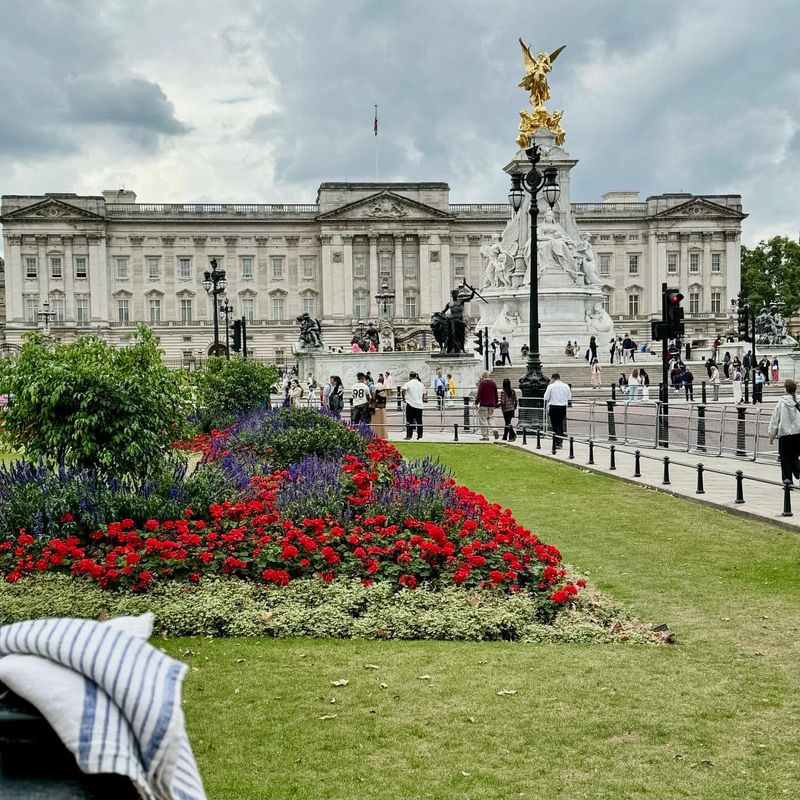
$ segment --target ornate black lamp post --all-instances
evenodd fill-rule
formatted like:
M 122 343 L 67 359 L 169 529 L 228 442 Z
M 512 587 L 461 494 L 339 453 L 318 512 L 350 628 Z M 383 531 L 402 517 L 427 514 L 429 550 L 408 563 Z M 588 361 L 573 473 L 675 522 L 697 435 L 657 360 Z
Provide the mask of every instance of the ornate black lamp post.
M 375 295 L 375 299 L 378 304 L 378 307 L 384 316 L 388 315 L 389 306 L 394 302 L 395 296 L 394 292 L 391 291 L 387 282 L 383 281 L 380 288 L 380 292 Z
M 50 303 L 46 300 L 42 305 L 42 310 L 37 313 L 38 318 L 44 322 L 45 330 L 45 334 L 49 335 L 50 322 L 55 318 L 56 312 L 50 310 Z
M 541 155 L 541 147 L 535 144 L 525 151 L 532 168 L 526 174 L 514 172 L 511 176 L 511 188 L 507 197 L 516 214 L 522 206 L 525 192 L 530 195 L 530 272 L 531 276 L 529 306 L 529 350 L 527 362 L 527 373 L 519 381 L 523 399 L 520 409 L 519 424 L 532 427 L 542 423 L 543 397 L 548 381 L 543 374 L 539 348 L 538 281 L 538 263 L 537 230 L 538 213 L 537 194 L 541 191 L 551 210 L 561 196 L 556 167 L 547 167 L 541 173 L 537 168 Z
M 224 314 L 225 322 L 225 335 L 226 359 L 230 360 L 230 354 L 229 337 L 230 333 L 229 318 L 233 311 L 233 307 L 229 302 L 228 298 L 226 296 L 223 303 L 219 305 L 219 311 Z
M 219 356 L 218 304 L 217 299 L 218 295 L 224 292 L 227 286 L 226 273 L 224 269 L 218 269 L 218 264 L 216 259 L 210 260 L 211 271 L 205 271 L 204 276 L 203 286 L 207 293 L 212 297 L 213 313 L 214 337 L 214 355 Z

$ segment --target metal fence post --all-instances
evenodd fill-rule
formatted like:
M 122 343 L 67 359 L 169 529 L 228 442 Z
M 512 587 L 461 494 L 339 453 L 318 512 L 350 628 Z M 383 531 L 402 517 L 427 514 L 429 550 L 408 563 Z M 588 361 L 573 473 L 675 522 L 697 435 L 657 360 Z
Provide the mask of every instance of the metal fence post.
M 706 450 L 706 409 L 705 405 L 699 405 L 697 408 L 698 419 L 697 417 L 697 436 L 696 445 L 698 450 L 705 452 Z M 703 401 L 705 404 L 705 399 Z
M 610 449 L 610 457 L 609 470 L 612 471 L 616 470 L 615 452 L 615 446 L 611 444 Z
M 594 443 L 592 439 L 589 439 L 588 444 L 589 452 L 588 465 L 595 465 L 594 456 Z
M 556 436 L 555 432 L 551 432 L 551 437 L 552 443 L 551 450 L 551 454 L 555 455 L 557 451 Z
M 736 456 L 746 456 L 746 408 L 742 407 L 737 407 L 737 419 Z
M 615 400 L 614 399 L 606 401 L 607 407 L 608 439 L 612 441 L 616 440 Z
M 634 473 L 633 477 L 641 477 L 640 463 L 641 457 L 641 452 L 637 449 L 634 454 L 635 458 L 634 467 Z
M 743 399 L 745 404 L 749 404 L 749 381 L 747 378 L 743 381 L 744 383 L 744 392 Z
M 788 481 L 784 481 L 784 499 L 782 517 L 789 517 L 793 516 L 791 505 L 791 493 L 793 489 L 791 482 L 787 480 Z
M 527 427 L 523 427 L 522 430 L 522 443 L 525 447 L 527 444 L 527 435 L 528 431 Z
M 736 470 L 736 493 L 735 504 L 742 504 L 745 502 L 743 492 L 743 472 L 740 470 Z
M 707 382 L 702 380 L 701 385 L 701 401 L 704 406 L 707 402 Z
M 574 451 L 574 437 L 570 435 L 569 440 L 569 453 L 568 457 L 569 459 L 573 459 L 575 458 Z
M 536 432 L 536 448 L 537 450 L 541 449 L 541 434 L 542 432 L 540 427 L 537 427 Z
M 702 463 L 697 463 L 697 483 L 696 494 L 704 494 L 704 481 L 703 476 L 704 468 Z
M 669 468 L 670 460 L 668 456 L 665 456 L 663 460 L 663 476 L 662 485 L 670 485 L 670 479 Z
M 470 398 L 465 396 L 464 400 L 463 419 L 463 428 L 466 433 L 470 430 Z
M 453 427 L 454 429 L 454 441 L 457 442 L 459 441 L 458 432 L 458 423 L 454 423 Z

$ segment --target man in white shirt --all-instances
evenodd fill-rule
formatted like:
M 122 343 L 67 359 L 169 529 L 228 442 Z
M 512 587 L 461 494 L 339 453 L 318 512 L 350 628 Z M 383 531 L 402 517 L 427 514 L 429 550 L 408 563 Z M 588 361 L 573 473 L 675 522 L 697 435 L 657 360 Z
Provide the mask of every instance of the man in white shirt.
M 406 440 L 411 440 L 415 427 L 417 432 L 417 439 L 421 439 L 423 432 L 422 418 L 425 399 L 425 386 L 419 379 L 418 373 L 412 371 L 409 375 L 409 381 L 402 386 L 402 398 L 406 405 Z
M 370 410 L 369 406 L 370 392 L 364 373 L 359 372 L 357 375 L 357 381 L 353 386 L 351 390 L 352 404 L 352 412 L 351 417 L 353 425 L 363 422 L 368 424 L 370 420 Z
M 553 373 L 552 382 L 547 388 L 544 395 L 544 401 L 548 408 L 548 413 L 554 438 L 553 447 L 558 450 L 563 444 L 567 407 L 571 399 L 571 391 L 569 386 L 561 381 L 559 373 Z

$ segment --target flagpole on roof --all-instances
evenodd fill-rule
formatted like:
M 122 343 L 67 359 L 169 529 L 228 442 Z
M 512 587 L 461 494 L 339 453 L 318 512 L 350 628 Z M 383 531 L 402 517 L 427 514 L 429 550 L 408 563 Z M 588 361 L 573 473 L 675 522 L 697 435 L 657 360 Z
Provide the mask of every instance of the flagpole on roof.
M 375 182 L 377 183 L 379 179 L 378 141 L 378 107 L 376 103 L 374 106 L 374 158 Z

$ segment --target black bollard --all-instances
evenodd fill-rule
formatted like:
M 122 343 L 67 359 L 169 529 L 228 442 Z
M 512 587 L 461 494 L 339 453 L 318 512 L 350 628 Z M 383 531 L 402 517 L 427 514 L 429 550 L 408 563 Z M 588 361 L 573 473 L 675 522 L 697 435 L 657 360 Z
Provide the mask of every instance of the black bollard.
M 746 407 L 737 407 L 737 435 L 736 456 L 746 456 Z
M 670 481 L 669 468 L 670 460 L 668 456 L 665 456 L 663 460 L 663 476 L 662 485 L 669 485 Z
M 574 437 L 570 436 L 569 439 L 569 453 L 568 457 L 569 459 L 573 459 L 575 458 L 574 451 Z
M 743 504 L 745 501 L 743 493 L 743 472 L 740 470 L 736 470 L 736 493 L 735 504 Z
M 698 417 L 697 424 L 697 449 L 704 452 L 706 451 L 706 419 L 705 415 L 706 409 L 705 405 L 699 405 L 697 408 Z M 705 404 L 705 399 L 703 401 Z
M 612 471 L 616 470 L 616 464 L 615 455 L 616 453 L 614 445 L 610 445 L 610 457 L 609 470 Z
M 612 400 L 616 400 L 616 384 L 612 382 L 611 387 L 611 398 Z
M 458 432 L 458 423 L 454 423 L 453 428 L 454 426 L 454 442 L 458 442 L 459 441 Z
M 536 450 L 541 449 L 541 428 L 537 428 L 536 431 Z
M 463 428 L 466 433 L 470 430 L 470 398 L 465 396 L 464 400 L 463 419 Z
M 522 442 L 523 446 L 527 446 L 527 427 L 523 427 L 522 430 Z
M 557 451 L 556 437 L 557 436 L 553 433 L 551 437 L 551 454 L 555 455 Z
M 589 458 L 587 463 L 590 465 L 595 465 L 594 456 L 594 443 L 591 438 L 588 443 L 589 453 Z
M 787 480 L 788 481 L 784 481 L 784 500 L 782 516 L 785 517 L 789 517 L 793 516 L 791 505 L 791 498 L 792 486 L 791 482 Z
M 608 435 L 608 439 L 611 441 L 616 441 L 615 408 L 615 402 L 613 399 L 607 401 L 607 413 Z
M 707 385 L 706 381 L 701 381 L 701 402 L 705 405 L 707 402 Z
M 697 463 L 697 483 L 696 494 L 704 494 L 704 468 L 702 463 Z
M 641 456 L 641 452 L 637 449 L 634 454 L 635 458 L 634 469 L 634 473 L 633 477 L 641 477 L 640 464 Z

